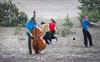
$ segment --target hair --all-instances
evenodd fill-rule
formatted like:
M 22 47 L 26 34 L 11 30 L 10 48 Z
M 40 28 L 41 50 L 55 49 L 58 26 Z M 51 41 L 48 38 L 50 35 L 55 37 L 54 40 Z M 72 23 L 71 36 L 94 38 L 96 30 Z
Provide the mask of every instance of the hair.
M 52 22 L 56 23 L 54 19 L 52 18 L 51 17 Z
M 87 18 L 89 16 L 83 16 L 83 19 Z
M 41 25 L 45 24 L 45 22 L 41 22 Z

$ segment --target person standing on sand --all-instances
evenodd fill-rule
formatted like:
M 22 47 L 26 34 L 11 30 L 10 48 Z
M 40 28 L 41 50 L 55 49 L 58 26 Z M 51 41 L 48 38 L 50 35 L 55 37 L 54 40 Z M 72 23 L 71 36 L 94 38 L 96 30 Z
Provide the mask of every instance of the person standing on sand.
M 89 41 L 89 45 L 92 46 L 93 46 L 92 39 L 90 32 L 88 30 L 88 24 L 89 26 L 88 17 L 86 16 L 84 16 L 82 22 L 82 26 L 84 39 L 84 43 L 85 47 L 88 47 L 88 39 Z
M 28 21 L 27 20 L 26 26 L 27 32 L 26 33 L 28 36 L 28 44 L 29 54 L 32 54 L 32 43 L 31 45 L 32 41 L 31 39 L 34 38 L 32 34 L 32 30 L 34 29 L 37 24 L 36 19 L 35 21 L 36 15 L 35 11 L 33 11 L 34 14 L 32 18 Z M 35 49 L 35 54 L 39 53 L 38 49 L 36 48 Z M 36 45 L 34 46 L 36 47 Z

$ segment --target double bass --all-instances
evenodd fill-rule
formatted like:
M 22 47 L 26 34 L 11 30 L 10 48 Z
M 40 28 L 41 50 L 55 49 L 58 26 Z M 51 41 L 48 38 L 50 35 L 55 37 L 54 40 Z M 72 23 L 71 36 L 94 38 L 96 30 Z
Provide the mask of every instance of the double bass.
M 39 51 L 44 50 L 46 47 L 46 43 L 41 34 L 42 34 L 42 32 L 40 28 L 39 27 L 35 27 L 32 31 L 33 38 L 32 39 L 32 46 L 33 50 L 37 50 L 36 49 Z

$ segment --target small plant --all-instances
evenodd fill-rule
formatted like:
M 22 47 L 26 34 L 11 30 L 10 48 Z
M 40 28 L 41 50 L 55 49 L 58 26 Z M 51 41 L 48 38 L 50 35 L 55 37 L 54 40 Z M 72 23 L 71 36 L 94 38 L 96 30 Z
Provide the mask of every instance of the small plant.
M 73 24 L 69 19 L 67 14 L 67 18 L 65 18 L 65 21 L 63 25 L 63 30 L 62 28 L 61 34 L 62 36 L 66 36 L 66 34 L 70 34 L 71 30 L 72 26 L 73 28 Z
M 18 25 L 15 30 L 15 34 L 14 32 L 15 35 L 19 34 L 19 33 L 21 30 L 21 24 L 18 24 Z
M 66 36 L 65 28 L 63 28 L 61 32 L 62 37 L 63 36 Z
M 56 25 L 56 34 L 59 34 L 60 33 L 58 27 Z

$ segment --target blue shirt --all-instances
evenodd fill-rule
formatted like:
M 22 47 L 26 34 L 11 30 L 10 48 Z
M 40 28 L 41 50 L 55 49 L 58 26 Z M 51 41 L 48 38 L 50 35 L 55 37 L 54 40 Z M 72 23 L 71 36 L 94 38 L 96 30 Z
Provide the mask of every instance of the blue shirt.
M 82 22 L 82 28 L 86 31 L 88 31 L 88 24 L 89 22 L 85 19 L 83 19 Z
M 30 32 L 32 32 L 32 31 L 35 27 L 37 23 L 36 24 L 36 20 L 33 21 L 29 20 L 28 20 L 26 24 L 26 28 L 29 29 Z

